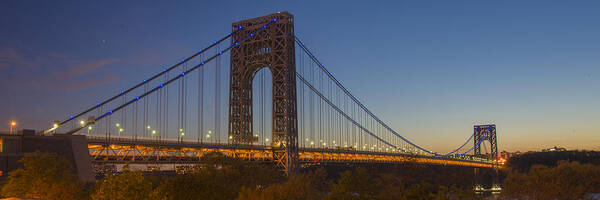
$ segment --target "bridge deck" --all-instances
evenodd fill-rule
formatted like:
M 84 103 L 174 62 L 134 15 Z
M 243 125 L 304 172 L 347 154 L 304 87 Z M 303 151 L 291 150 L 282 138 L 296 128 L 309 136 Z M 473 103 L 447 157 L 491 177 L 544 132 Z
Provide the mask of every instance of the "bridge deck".
M 214 152 L 219 152 L 231 157 L 254 161 L 273 162 L 273 151 L 278 149 L 269 146 L 255 145 L 238 145 L 218 143 L 202 143 L 194 141 L 158 140 L 154 139 L 140 138 L 135 139 L 131 138 L 105 137 L 100 137 L 88 136 L 88 148 L 93 162 L 98 163 L 197 163 L 205 153 Z M 469 157 L 457 158 L 425 156 L 386 152 L 359 151 L 350 149 L 332 149 L 310 148 L 299 148 L 299 161 L 306 164 L 311 163 L 398 163 L 413 162 L 425 164 L 444 165 L 452 165 L 493 168 L 497 166 L 487 160 Z

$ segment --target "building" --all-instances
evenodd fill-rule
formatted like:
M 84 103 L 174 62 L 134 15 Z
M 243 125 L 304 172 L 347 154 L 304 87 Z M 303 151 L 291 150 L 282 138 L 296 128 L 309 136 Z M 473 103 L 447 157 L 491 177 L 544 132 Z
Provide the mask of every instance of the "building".
M 554 146 L 554 147 L 547 149 L 542 149 L 542 152 L 558 152 L 567 151 L 566 148 L 565 148 Z
M 510 159 L 511 157 L 516 156 L 522 154 L 520 151 L 512 152 L 503 151 L 500 153 L 500 157 L 506 160 Z

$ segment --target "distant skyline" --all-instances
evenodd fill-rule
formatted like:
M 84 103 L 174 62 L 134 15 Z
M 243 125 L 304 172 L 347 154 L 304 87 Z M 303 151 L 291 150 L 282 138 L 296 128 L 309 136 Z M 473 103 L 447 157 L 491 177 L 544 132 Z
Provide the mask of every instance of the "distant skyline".
M 335 76 L 372 111 L 402 135 L 420 145 L 438 152 L 446 152 L 461 144 L 473 131 L 473 124 L 497 124 L 499 150 L 516 151 L 539 150 L 556 146 L 572 149 L 600 150 L 600 1 L 512 1 L 492 2 L 470 1 L 260 1 L 256 2 L 246 1 L 180 1 L 176 4 L 158 1 L 150 3 L 111 1 L 91 2 L 69 1 L 1 1 L 0 6 L 0 116 L 0 131 L 9 129 L 9 120 L 17 120 L 20 128 L 46 129 L 52 120 L 63 119 L 71 113 L 80 111 L 130 86 L 193 53 L 229 31 L 232 22 L 282 11 L 290 12 L 295 18 L 295 31 Z

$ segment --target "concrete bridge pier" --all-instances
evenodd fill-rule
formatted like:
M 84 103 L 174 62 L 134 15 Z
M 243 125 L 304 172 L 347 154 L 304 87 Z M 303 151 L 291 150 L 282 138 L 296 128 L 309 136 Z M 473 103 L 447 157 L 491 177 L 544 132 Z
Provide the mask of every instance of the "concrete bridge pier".
M 22 158 L 25 153 L 31 153 L 36 151 L 56 153 L 65 157 L 72 165 L 73 169 L 73 173 L 77 174 L 80 180 L 86 182 L 94 181 L 94 177 L 91 164 L 86 136 L 80 135 L 66 135 L 58 134 L 51 136 L 43 136 L 35 135 L 34 130 L 23 130 L 16 134 L 0 134 L 0 171 L 2 171 L 2 177 L 7 176 L 9 172 L 16 170 L 17 168 L 24 167 L 18 161 Z

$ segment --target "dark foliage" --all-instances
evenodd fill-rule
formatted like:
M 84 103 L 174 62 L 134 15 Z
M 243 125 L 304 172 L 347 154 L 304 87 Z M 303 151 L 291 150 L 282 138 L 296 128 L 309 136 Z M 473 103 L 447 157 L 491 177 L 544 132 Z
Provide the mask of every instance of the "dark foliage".
M 592 164 L 600 166 L 600 152 L 596 151 L 564 151 L 560 152 L 542 152 L 526 153 L 512 157 L 508 160 L 507 167 L 520 172 L 528 172 L 533 165 L 542 165 L 550 167 L 558 166 L 557 165 L 559 161 L 565 161 L 572 162 L 576 161 L 582 164 Z
M 542 165 L 533 165 L 528 172 L 522 173 L 516 170 L 512 170 L 504 182 L 503 195 L 511 199 L 538 199 L 542 200 L 549 199 L 584 199 L 591 193 L 600 193 L 600 166 L 589 164 L 581 164 L 577 162 L 571 162 L 561 161 L 554 167 L 549 167 Z

